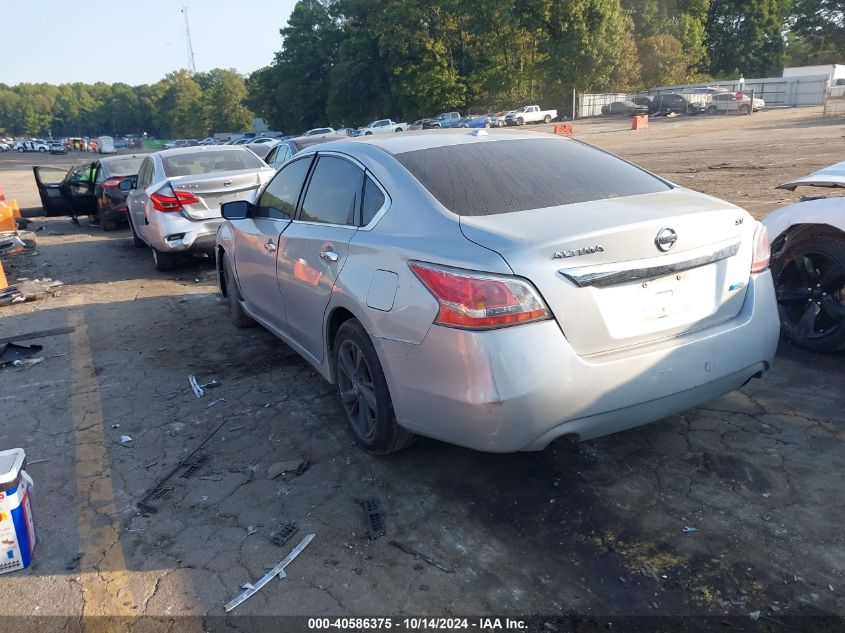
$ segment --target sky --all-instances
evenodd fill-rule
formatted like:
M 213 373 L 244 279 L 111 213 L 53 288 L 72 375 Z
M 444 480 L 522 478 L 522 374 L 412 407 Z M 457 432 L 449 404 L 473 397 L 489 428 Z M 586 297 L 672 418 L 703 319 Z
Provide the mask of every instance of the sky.
M 296 0 L 86 0 L 82 3 L 63 0 L 10 0 L 4 8 L 3 42 L 0 48 L 0 83 L 15 85 L 19 83 L 121 82 L 133 85 L 154 83 L 172 71 L 189 66 L 182 5 L 187 4 L 196 70 L 202 72 L 216 67 L 234 68 L 245 75 L 271 63 L 275 52 L 281 48 L 279 29 L 285 25 Z

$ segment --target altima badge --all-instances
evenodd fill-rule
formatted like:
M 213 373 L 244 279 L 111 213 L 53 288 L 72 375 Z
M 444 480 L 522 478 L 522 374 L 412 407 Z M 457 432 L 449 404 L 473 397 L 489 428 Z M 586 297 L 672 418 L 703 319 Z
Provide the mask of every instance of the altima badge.
M 655 243 L 658 249 L 663 252 L 669 251 L 675 244 L 678 238 L 676 233 L 672 228 L 665 227 L 659 231 L 655 239 Z
M 584 255 L 604 252 L 605 248 L 601 245 L 597 245 L 581 248 L 562 251 L 556 251 L 553 255 L 553 259 L 561 259 Z

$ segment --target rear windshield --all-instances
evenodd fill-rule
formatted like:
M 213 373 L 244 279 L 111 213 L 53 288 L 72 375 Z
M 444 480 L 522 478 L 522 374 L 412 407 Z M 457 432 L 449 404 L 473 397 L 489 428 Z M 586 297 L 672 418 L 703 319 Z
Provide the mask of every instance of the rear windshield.
M 118 176 L 126 176 L 138 174 L 141 165 L 144 159 L 143 157 L 136 157 L 125 157 L 113 159 L 103 162 L 106 172 L 111 175 Z
M 234 150 L 200 151 L 161 157 L 165 176 L 171 177 L 202 174 L 215 172 L 257 169 L 264 166 L 260 159 L 249 150 L 245 149 L 240 151 Z
M 437 199 L 444 207 L 461 216 L 483 216 L 564 205 L 603 199 L 659 192 L 671 189 L 663 181 L 616 157 L 578 142 L 549 138 L 493 141 L 444 146 L 407 152 L 395 156 Z

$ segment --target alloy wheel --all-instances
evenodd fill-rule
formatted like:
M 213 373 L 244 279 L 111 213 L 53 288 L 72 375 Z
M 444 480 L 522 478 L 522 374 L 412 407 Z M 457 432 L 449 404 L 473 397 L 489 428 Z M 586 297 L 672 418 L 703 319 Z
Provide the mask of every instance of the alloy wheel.
M 776 291 L 782 320 L 802 339 L 812 341 L 832 335 L 845 327 L 845 269 L 836 261 L 824 253 L 805 251 L 787 262 L 778 278 Z
M 354 341 L 348 339 L 343 341 L 338 351 L 338 384 L 340 395 L 347 417 L 359 435 L 364 438 L 369 438 L 375 433 L 377 404 L 374 384 L 371 370 L 362 350 Z

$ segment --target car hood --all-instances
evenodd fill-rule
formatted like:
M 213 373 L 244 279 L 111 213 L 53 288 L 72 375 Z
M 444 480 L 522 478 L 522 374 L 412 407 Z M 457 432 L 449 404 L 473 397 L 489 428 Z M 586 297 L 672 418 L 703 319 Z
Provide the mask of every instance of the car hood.
M 841 187 L 845 188 L 845 161 L 843 161 L 829 166 L 800 178 L 780 184 L 777 188 L 793 191 L 800 186 L 835 187 Z

